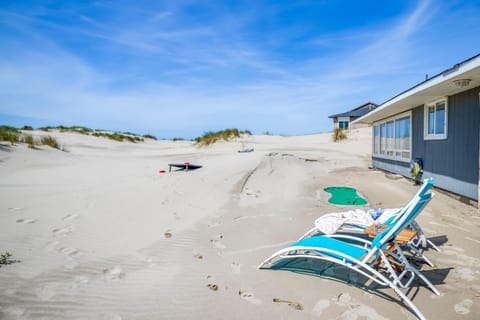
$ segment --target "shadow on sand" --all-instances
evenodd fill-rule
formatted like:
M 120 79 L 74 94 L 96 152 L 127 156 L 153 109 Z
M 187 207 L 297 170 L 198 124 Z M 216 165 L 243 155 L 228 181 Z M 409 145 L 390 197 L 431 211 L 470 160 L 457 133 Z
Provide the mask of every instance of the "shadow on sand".
M 300 258 L 296 259 L 285 259 L 277 261 L 270 269 L 277 270 L 289 271 L 306 275 L 314 276 L 335 281 L 364 290 L 370 293 L 403 306 L 410 310 L 407 305 L 403 304 L 401 300 L 390 287 L 377 284 L 368 278 L 343 266 L 333 263 L 315 259 Z M 433 285 L 440 285 L 445 284 L 445 280 L 450 272 L 453 268 L 444 268 L 440 269 L 433 269 L 421 272 Z M 409 298 L 413 300 L 418 293 L 421 287 L 425 287 L 429 290 L 427 286 L 420 280 L 416 278 L 411 285 L 405 292 Z

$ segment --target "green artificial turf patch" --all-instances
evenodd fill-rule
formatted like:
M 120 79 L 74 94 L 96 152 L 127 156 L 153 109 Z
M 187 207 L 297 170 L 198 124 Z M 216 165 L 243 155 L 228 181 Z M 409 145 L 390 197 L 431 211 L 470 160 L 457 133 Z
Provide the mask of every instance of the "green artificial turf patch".
M 366 200 L 357 194 L 356 189 L 348 187 L 328 187 L 323 190 L 332 194 L 328 202 L 332 204 L 347 205 L 363 205 L 368 204 Z

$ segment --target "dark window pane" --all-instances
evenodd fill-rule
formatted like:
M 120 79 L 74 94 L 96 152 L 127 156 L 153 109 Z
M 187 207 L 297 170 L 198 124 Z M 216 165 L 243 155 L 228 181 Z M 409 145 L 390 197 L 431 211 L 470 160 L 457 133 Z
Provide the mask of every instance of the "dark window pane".
M 435 133 L 438 134 L 444 134 L 445 132 L 445 105 L 442 101 L 442 103 L 437 104 L 435 119 Z
M 433 134 L 435 133 L 434 128 L 434 122 L 435 110 L 434 106 L 430 106 L 429 108 L 428 106 L 428 134 Z

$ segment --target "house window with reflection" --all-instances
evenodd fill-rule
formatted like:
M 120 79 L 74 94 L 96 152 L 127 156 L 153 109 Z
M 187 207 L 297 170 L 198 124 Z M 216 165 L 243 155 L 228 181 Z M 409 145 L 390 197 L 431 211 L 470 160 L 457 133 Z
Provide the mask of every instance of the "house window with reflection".
M 424 140 L 447 139 L 447 99 L 442 99 L 437 101 L 430 104 L 425 105 L 424 114 Z
M 373 141 L 373 155 L 378 157 L 408 162 L 411 160 L 411 113 L 409 112 L 373 124 L 373 132 L 374 137 Z

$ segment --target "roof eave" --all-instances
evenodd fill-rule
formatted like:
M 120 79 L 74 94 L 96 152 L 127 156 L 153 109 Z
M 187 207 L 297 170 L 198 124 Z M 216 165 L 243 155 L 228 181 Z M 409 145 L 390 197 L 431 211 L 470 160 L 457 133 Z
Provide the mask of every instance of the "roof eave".
M 451 94 L 455 94 L 459 92 L 465 91 L 480 85 L 480 54 L 457 64 L 453 67 L 442 72 L 427 80 L 422 82 L 392 98 L 365 115 L 353 121 L 352 123 L 364 123 L 369 124 L 392 115 L 414 108 L 431 100 L 433 96 L 442 97 L 442 84 L 445 88 L 445 83 L 449 83 L 456 78 L 460 79 L 463 75 L 467 74 L 473 78 L 470 86 L 466 88 L 458 88 L 456 92 L 452 89 L 450 90 Z M 425 98 L 422 103 L 415 105 L 414 101 L 420 101 L 424 96 Z M 430 90 L 430 94 L 424 94 Z

